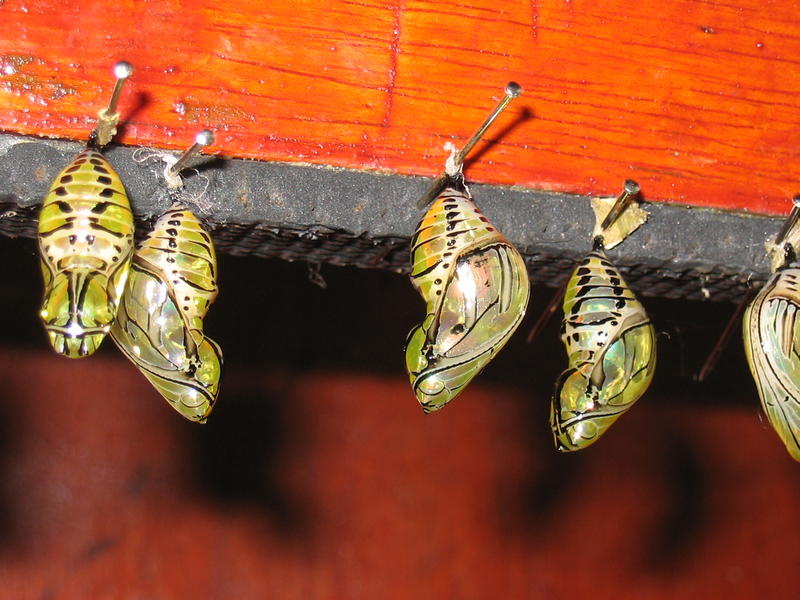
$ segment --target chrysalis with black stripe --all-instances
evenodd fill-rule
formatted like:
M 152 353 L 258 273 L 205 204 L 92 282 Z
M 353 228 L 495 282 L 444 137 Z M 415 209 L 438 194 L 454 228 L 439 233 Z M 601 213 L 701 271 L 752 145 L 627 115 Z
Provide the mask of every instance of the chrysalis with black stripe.
M 505 87 L 505 96 L 457 154 L 454 147 L 444 173 L 418 203 L 421 209 L 432 201 L 411 239 L 411 281 L 426 303 L 426 317 L 409 334 L 405 348 L 406 366 L 415 396 L 426 413 L 436 411 L 455 398 L 505 344 L 522 321 L 529 299 L 529 281 L 526 266 L 520 254 L 477 208 L 464 182 L 462 170 L 465 156 L 510 101 L 521 93 L 521 87 L 512 81 Z
M 118 80 L 110 108 L 101 112 L 101 122 L 90 138 L 89 148 L 79 154 L 56 178 L 43 202 L 38 225 L 38 242 L 45 289 L 40 314 L 52 346 L 57 353 L 72 358 L 88 356 L 96 350 L 111 326 L 125 285 L 133 247 L 133 217 L 125 190 L 117 174 L 99 150 L 98 136 L 109 142 L 119 115 L 114 111 L 121 84 L 131 73 L 130 65 L 120 62 L 115 68 Z
M 800 461 L 800 317 L 800 263 L 797 259 L 796 245 L 799 233 L 797 225 L 800 201 L 800 195 L 795 200 L 795 206 L 784 230 L 779 235 L 772 252 L 783 254 L 783 261 L 777 263 L 777 269 L 769 279 L 745 311 L 743 319 L 743 334 L 746 357 L 756 384 L 761 403 L 768 420 L 793 458 Z
M 561 451 L 579 450 L 592 444 L 625 412 L 644 394 L 652 379 L 655 368 L 655 331 L 644 308 L 625 282 L 618 269 L 607 259 L 601 236 L 595 239 L 595 248 L 577 266 L 567 284 L 563 305 L 564 317 L 560 334 L 568 355 L 569 366 L 559 377 L 551 404 L 550 422 L 556 446 Z
M 181 166 L 202 147 L 213 143 L 213 134 L 205 129 L 196 136 L 195 144 L 178 159 L 167 156 L 168 164 L 164 176 L 174 201 L 172 206 L 159 218 L 151 231 L 136 250 L 123 300 L 111 331 L 112 338 L 120 349 L 138 368 L 174 409 L 187 419 L 197 422 L 205 422 L 217 401 L 222 364 L 221 347 L 204 333 L 203 320 L 218 293 L 216 256 L 212 239 L 197 217 L 177 196 L 177 189 L 184 185 L 180 176 Z
M 176 411 L 189 420 L 205 422 L 217 399 L 222 362 L 221 348 L 203 333 L 203 319 L 218 293 L 216 278 L 216 258 L 212 240 L 195 215 L 183 204 L 175 204 L 159 218 L 154 227 L 135 253 L 127 286 L 116 320 L 111 329 L 112 338 L 125 355 L 130 359 Z
M 519 252 L 486 219 L 463 188 L 447 187 L 433 203 L 421 221 L 411 241 L 412 283 L 426 302 L 426 316 L 423 322 L 411 331 L 406 345 L 406 365 L 415 394 L 425 412 L 436 411 L 453 399 L 505 344 L 521 322 L 529 299 L 529 281 L 525 264 Z

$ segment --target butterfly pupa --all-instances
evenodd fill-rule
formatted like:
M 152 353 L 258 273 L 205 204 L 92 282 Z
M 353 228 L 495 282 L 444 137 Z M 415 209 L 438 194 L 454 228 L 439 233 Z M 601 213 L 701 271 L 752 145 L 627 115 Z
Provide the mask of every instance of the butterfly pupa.
M 159 219 L 135 251 L 127 284 L 111 334 L 115 343 L 177 412 L 191 421 L 205 422 L 217 401 L 222 364 L 222 353 L 219 345 L 204 334 L 203 319 L 218 293 L 216 256 L 212 239 L 195 214 L 172 192 L 173 204 Z M 178 189 L 182 184 L 179 172 L 184 163 L 202 147 L 213 142 L 213 135 L 207 130 L 197 135 L 195 144 L 179 159 L 164 170 L 168 186 Z
M 745 311 L 743 319 L 743 335 L 746 357 L 757 388 L 763 409 L 770 423 L 793 458 L 800 461 L 800 355 L 800 320 L 797 315 L 800 308 L 800 264 L 797 257 L 797 249 L 800 242 L 800 228 L 797 221 L 800 216 L 800 196 L 795 196 L 793 211 L 775 241 L 769 248 L 773 273 Z
M 426 317 L 409 334 L 405 350 L 407 371 L 416 397 L 426 413 L 436 411 L 455 398 L 505 344 L 521 322 L 529 300 L 529 281 L 526 266 L 519 252 L 481 213 L 473 201 L 464 181 L 462 170 L 464 157 L 508 103 L 522 91 L 517 84 L 511 83 L 506 87 L 506 96 L 461 151 L 450 159 L 445 173 L 419 203 L 423 206 L 433 199 L 411 240 L 411 281 L 426 303 Z
M 653 377 L 656 357 L 655 332 L 648 315 L 615 266 L 610 262 L 605 253 L 607 237 L 609 247 L 623 239 L 644 221 L 646 214 L 637 207 L 630 207 L 641 212 L 641 218 L 628 209 L 631 221 L 628 225 L 622 218 L 628 204 L 639 191 L 639 185 L 630 180 L 609 211 L 607 206 L 599 211 L 593 250 L 578 264 L 567 283 L 563 304 L 564 318 L 562 322 L 561 337 L 569 358 L 568 368 L 559 377 L 551 404 L 550 423 L 556 447 L 561 451 L 579 450 L 592 444 L 645 393 Z
M 45 288 L 40 314 L 53 349 L 58 353 L 71 358 L 79 358 L 92 354 L 102 342 L 114 319 L 127 276 L 133 247 L 134 222 L 128 198 L 120 178 L 100 151 L 114 135 L 119 117 L 116 107 L 123 84 L 132 73 L 131 65 L 120 61 L 114 69 L 117 80 L 109 107 L 100 112 L 98 125 L 91 134 L 86 149 L 58 174 L 43 202 L 38 225 L 38 240 L 41 269 Z

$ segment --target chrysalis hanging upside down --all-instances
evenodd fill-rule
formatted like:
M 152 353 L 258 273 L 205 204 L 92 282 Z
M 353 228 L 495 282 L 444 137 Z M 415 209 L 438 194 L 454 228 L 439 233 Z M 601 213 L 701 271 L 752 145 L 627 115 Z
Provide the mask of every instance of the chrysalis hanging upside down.
M 203 319 L 218 293 L 216 278 L 216 259 L 212 239 L 189 208 L 177 200 L 158 220 L 153 229 L 135 252 L 128 282 L 116 320 L 111 329 L 112 338 L 125 355 L 133 362 L 176 411 L 189 420 L 205 423 L 217 399 L 223 355 L 218 345 L 203 333 Z M 199 147 L 212 143 L 212 132 L 205 131 L 197 136 L 197 143 L 166 171 L 167 179 L 181 183 L 178 173 L 179 168 Z
M 109 107 L 100 113 L 100 121 L 90 137 L 88 148 L 77 156 L 57 177 L 43 203 L 38 226 L 38 238 L 45 291 L 40 313 L 54 351 L 71 358 L 78 358 L 92 354 L 101 343 L 113 321 L 127 277 L 133 245 L 133 219 L 128 199 L 119 177 L 98 149 L 110 141 L 119 118 L 116 108 L 121 86 L 133 71 L 129 63 L 118 63 L 115 67 L 117 82 Z
M 507 85 L 505 98 L 460 153 L 449 161 L 446 173 L 420 202 L 423 206 L 435 198 L 419 225 L 411 241 L 412 283 L 426 302 L 426 316 L 423 322 L 410 332 L 406 348 L 406 365 L 415 394 L 425 412 L 436 411 L 452 400 L 504 345 L 522 321 L 529 298 L 529 281 L 526 266 L 520 254 L 497 229 L 492 226 L 475 205 L 465 185 L 461 171 L 464 157 L 499 113 L 522 90 L 514 83 Z
M 551 426 L 557 448 L 562 451 L 578 450 L 591 445 L 644 393 L 652 380 L 655 364 L 655 332 L 647 314 L 618 271 L 605 255 L 605 235 L 609 238 L 609 247 L 619 242 L 643 222 L 646 215 L 639 220 L 629 211 L 635 221 L 626 226 L 624 220 L 616 221 L 625 211 L 627 202 L 638 193 L 639 186 L 628 180 L 625 190 L 597 228 L 594 248 L 576 268 L 567 285 L 563 307 L 562 337 L 569 359 L 569 368 L 559 377 L 551 406 Z M 621 223 L 622 230 L 611 230 L 615 223 Z
M 800 195 L 794 198 L 795 207 L 771 248 L 773 274 L 746 310 L 743 321 L 743 334 L 746 356 L 757 387 L 762 406 L 769 421 L 794 459 L 800 461 L 800 355 L 800 320 L 797 315 L 800 308 L 800 264 L 797 259 L 797 248 L 800 241 L 800 229 L 797 225 L 800 214 Z

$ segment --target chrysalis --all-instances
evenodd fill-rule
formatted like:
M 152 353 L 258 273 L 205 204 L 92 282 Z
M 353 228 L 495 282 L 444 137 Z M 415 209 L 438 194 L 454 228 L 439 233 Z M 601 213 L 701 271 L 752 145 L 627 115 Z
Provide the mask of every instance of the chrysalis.
M 41 267 L 45 288 L 40 314 L 54 351 L 71 358 L 78 358 L 92 354 L 103 340 L 114 318 L 127 277 L 133 245 L 133 217 L 125 190 L 117 174 L 99 150 L 113 138 L 119 117 L 116 107 L 122 85 L 132 72 L 130 64 L 121 62 L 114 67 L 117 81 L 109 108 L 101 111 L 98 126 L 91 134 L 87 149 L 79 154 L 57 177 L 44 200 L 39 219 L 38 234 Z
M 211 237 L 204 229 L 199 220 L 185 204 L 177 200 L 160 218 L 135 253 L 128 282 L 116 320 L 111 329 L 112 338 L 125 355 L 135 364 L 166 400 L 183 416 L 192 421 L 205 422 L 217 399 L 222 363 L 222 354 L 218 345 L 203 333 L 203 319 L 218 293 L 216 257 Z M 176 163 L 167 169 L 167 179 L 176 178 L 180 164 L 200 147 L 212 143 L 212 132 L 205 131 L 198 135 L 196 144 Z
M 434 412 L 452 400 L 504 345 L 522 321 L 529 298 L 529 281 L 526 266 L 520 254 L 476 207 L 464 183 L 462 169 L 464 157 L 495 118 L 521 90 L 515 83 L 507 85 L 505 98 L 457 156 L 450 159 L 446 173 L 420 202 L 424 207 L 431 198 L 435 199 L 420 222 L 411 241 L 411 281 L 426 302 L 426 318 L 410 332 L 405 350 L 407 370 L 416 396 L 425 412 Z
M 647 314 L 616 268 L 605 255 L 604 238 L 625 209 L 625 204 L 640 191 L 636 182 L 628 181 L 623 192 L 599 227 L 594 248 L 575 269 L 567 285 L 563 305 L 562 339 L 569 358 L 569 368 L 559 376 L 551 406 L 551 427 L 557 448 L 562 451 L 579 450 L 592 444 L 644 393 L 651 382 L 655 366 L 655 332 Z M 647 217 L 643 218 L 622 232 L 614 231 L 617 244 Z
M 769 252 L 773 255 L 773 274 L 746 310 L 743 319 L 743 334 L 746 356 L 757 387 L 762 406 L 769 421 L 794 459 L 800 461 L 800 355 L 800 320 L 797 313 L 800 308 L 800 264 L 797 259 L 797 247 L 800 231 L 797 224 L 800 213 L 800 195 L 794 198 L 795 206 L 789 218 Z

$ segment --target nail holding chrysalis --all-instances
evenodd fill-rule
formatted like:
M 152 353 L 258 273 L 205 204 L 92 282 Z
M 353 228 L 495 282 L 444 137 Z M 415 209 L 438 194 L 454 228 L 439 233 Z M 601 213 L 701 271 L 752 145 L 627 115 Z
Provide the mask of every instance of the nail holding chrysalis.
M 167 164 L 164 174 L 174 204 L 159 219 L 135 252 L 131 273 L 118 316 L 111 330 L 111 335 L 117 345 L 175 410 L 184 417 L 195 422 L 205 422 L 217 401 L 222 365 L 222 353 L 218 344 L 204 334 L 203 320 L 218 293 L 216 256 L 211 236 L 184 200 L 180 199 L 183 183 L 181 173 L 189 162 L 204 147 L 213 143 L 213 133 L 205 130 L 197 134 L 194 144 L 178 158 L 171 155 L 159 155 Z
M 622 193 L 618 197 L 592 199 L 592 207 L 595 213 L 596 223 L 593 235 L 595 239 L 602 238 L 603 246 L 607 249 L 613 248 L 637 228 L 647 220 L 647 214 L 637 206 L 626 217 L 626 222 L 614 232 L 613 225 L 626 210 L 639 193 L 640 189 L 638 183 L 632 180 L 626 180 Z M 562 304 L 569 281 L 568 277 L 558 288 L 530 331 L 526 340 L 528 344 L 532 343 L 546 326 L 557 309 Z M 626 232 L 624 236 L 619 236 L 622 231 Z
M 124 82 L 133 73 L 129 63 L 119 63 L 113 68 L 117 81 L 108 107 L 100 112 L 99 122 L 89 136 L 86 148 L 56 178 L 43 202 L 38 225 L 38 240 L 45 291 L 40 313 L 51 344 L 56 352 L 72 359 L 91 355 L 101 343 L 114 319 L 128 273 L 133 246 L 133 216 L 123 184 L 111 165 L 100 151 L 114 136 L 119 118 L 116 107 Z
M 513 99 L 521 95 L 522 89 L 520 85 L 512 81 L 506 85 L 504 97 L 481 125 L 468 140 L 460 152 L 450 158 L 447 165 L 454 171 L 461 171 L 467 154 L 484 135 L 486 131 L 505 109 Z M 448 180 L 448 169 L 437 179 L 423 196 L 418 200 L 417 208 L 422 209 L 432 202 L 444 188 Z
M 800 229 L 797 225 L 800 218 L 800 195 L 795 195 L 792 200 L 793 205 L 790 213 L 774 241 L 770 241 L 766 242 L 767 253 L 770 258 L 771 267 L 773 272 L 779 269 L 785 262 L 785 258 L 787 246 L 794 249 L 800 247 Z
M 168 163 L 163 174 L 169 188 L 177 188 L 183 185 L 180 176 L 180 172 L 186 168 L 191 159 L 198 155 L 204 147 L 211 145 L 214 141 L 214 134 L 209 130 L 203 130 L 196 135 L 194 144 L 185 151 L 176 159 L 170 156 L 163 159 Z
M 106 146 L 117 132 L 116 128 L 119 122 L 120 115 L 117 111 L 117 106 L 124 84 L 133 73 L 133 68 L 131 64 L 124 61 L 119 61 L 114 67 L 113 71 L 116 78 L 116 81 L 108 107 L 99 111 L 98 116 L 98 123 L 92 135 L 95 145 L 99 148 Z
M 550 423 L 556 447 L 562 451 L 579 450 L 592 444 L 625 412 L 643 395 L 651 382 L 655 366 L 655 331 L 645 310 L 605 253 L 605 249 L 614 247 L 645 222 L 647 215 L 639 206 L 631 204 L 640 191 L 637 183 L 628 179 L 621 194 L 615 198 L 594 198 L 591 203 L 597 220 L 593 235 L 593 249 L 575 269 L 566 286 L 563 306 L 562 339 L 567 351 L 569 366 L 559 377 L 551 404 Z
M 633 200 L 640 194 L 640 186 L 634 180 L 626 180 L 622 191 L 617 197 L 605 198 L 592 198 L 591 205 L 596 217 L 596 224 L 593 234 L 594 238 L 601 237 L 603 246 L 607 250 L 613 249 L 647 221 L 648 215 L 638 204 L 632 204 Z
M 464 158 L 502 111 L 522 90 L 517 84 L 509 83 L 504 98 L 458 153 L 453 151 L 446 164 L 445 172 L 422 198 L 418 205 L 422 209 L 432 201 L 411 240 L 411 281 L 426 303 L 426 315 L 422 323 L 409 332 L 406 347 L 406 365 L 413 390 L 425 413 L 436 411 L 455 398 L 505 344 L 521 322 L 529 299 L 529 283 L 526 265 L 520 254 L 475 205 L 465 184 L 462 171 Z

